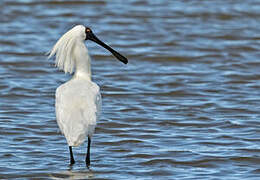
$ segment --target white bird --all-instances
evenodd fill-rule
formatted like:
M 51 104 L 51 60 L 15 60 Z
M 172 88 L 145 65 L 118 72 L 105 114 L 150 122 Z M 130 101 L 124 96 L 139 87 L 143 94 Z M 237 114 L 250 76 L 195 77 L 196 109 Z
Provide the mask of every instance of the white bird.
M 57 67 L 67 73 L 74 74 L 72 78 L 67 82 L 59 86 L 56 90 L 56 103 L 55 101 L 57 123 L 68 144 L 70 153 L 70 163 L 72 166 L 75 162 L 73 155 L 72 148 L 73 147 L 81 145 L 88 136 L 88 145 L 86 157 L 86 164 L 88 168 L 90 164 L 90 150 L 91 138 L 94 132 L 97 121 L 101 111 L 101 97 L 99 85 L 91 81 L 91 60 L 87 48 L 84 43 L 85 40 L 91 40 L 102 46 L 111 52 L 117 59 L 126 64 L 129 61 L 123 56 L 101 41 L 95 36 L 91 29 L 82 25 L 77 25 L 63 35 L 57 42 L 51 50 L 48 59 L 56 55 L 55 63 Z

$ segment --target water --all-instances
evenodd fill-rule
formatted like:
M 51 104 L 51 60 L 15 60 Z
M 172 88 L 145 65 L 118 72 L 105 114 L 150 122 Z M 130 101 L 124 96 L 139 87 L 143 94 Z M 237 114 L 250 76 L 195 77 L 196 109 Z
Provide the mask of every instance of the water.
M 162 179 L 255 179 L 260 178 L 260 108 L 260 51 L 260 23 L 259 19 L 260 2 L 256 0 L 244 1 L 221 1 L 217 0 L 205 1 L 161 1 L 133 0 L 125 2 L 119 1 L 87 1 L 16 0 L 12 1 L 4 0 L 0 2 L 0 106 L 0 178 L 43 179 Z M 74 149 L 76 163 L 71 169 L 69 165 L 69 153 L 65 139 L 59 132 L 55 118 L 54 99 L 55 89 L 62 83 L 69 79 L 70 75 L 65 75 L 54 67 L 53 60 L 47 60 L 44 54 L 49 51 L 59 37 L 76 24 L 83 24 L 91 27 L 98 37 L 129 58 L 128 66 L 119 62 L 108 52 L 91 42 L 86 42 L 92 57 L 93 80 L 101 86 L 103 101 L 103 113 L 92 141 L 91 157 L 92 161 L 91 171 L 87 169 L 84 164 L 86 145 Z

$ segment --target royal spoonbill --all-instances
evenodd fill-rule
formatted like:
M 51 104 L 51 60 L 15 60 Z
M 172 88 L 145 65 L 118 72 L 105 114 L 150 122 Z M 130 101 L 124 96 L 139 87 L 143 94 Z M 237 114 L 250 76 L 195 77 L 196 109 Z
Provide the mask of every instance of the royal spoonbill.
M 81 145 L 88 136 L 88 144 L 86 156 L 86 166 L 89 167 L 90 163 L 90 150 L 91 138 L 94 132 L 95 128 L 101 109 L 101 95 L 99 86 L 91 80 L 91 60 L 87 48 L 84 43 L 85 40 L 90 40 L 95 42 L 108 50 L 119 60 L 125 64 L 127 64 L 129 60 L 100 40 L 95 36 L 91 29 L 82 25 L 77 25 L 67 32 L 59 39 L 50 52 L 48 59 L 56 55 L 55 63 L 57 67 L 67 73 L 74 74 L 72 78 L 67 82 L 59 86 L 56 90 L 56 101 L 55 103 L 57 123 L 68 144 L 70 153 L 70 163 L 72 166 L 75 162 L 73 155 L 72 148 Z

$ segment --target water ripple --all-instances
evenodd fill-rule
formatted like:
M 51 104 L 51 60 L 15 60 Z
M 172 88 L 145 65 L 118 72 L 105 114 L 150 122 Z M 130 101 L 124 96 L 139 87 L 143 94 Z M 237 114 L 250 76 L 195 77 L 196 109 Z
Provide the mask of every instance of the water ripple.
M 0 178 L 6 179 L 15 178 L 29 179 L 33 178 L 54 179 L 227 179 L 256 179 L 260 177 L 259 160 L 260 145 L 259 126 L 260 88 L 259 53 L 259 13 L 260 3 L 256 0 L 239 2 L 233 1 L 160 1 L 132 0 L 123 3 L 115 0 L 108 2 L 100 0 L 84 1 L 18 0 L 12 1 L 2 0 L 0 4 L 0 77 L 0 136 L 1 140 L 0 157 Z M 129 58 L 128 66 L 122 66 L 110 53 L 91 42 L 86 42 L 92 58 L 93 80 L 100 85 L 103 98 L 103 113 L 92 142 L 92 165 L 91 170 L 86 169 L 84 163 L 86 144 L 79 148 L 74 148 L 77 164 L 72 168 L 68 166 L 69 156 L 66 141 L 59 131 L 55 120 L 54 97 L 56 87 L 71 77 L 55 69 L 53 61 L 48 61 L 45 56 L 59 36 L 76 24 L 84 24 L 91 27 L 100 38 Z

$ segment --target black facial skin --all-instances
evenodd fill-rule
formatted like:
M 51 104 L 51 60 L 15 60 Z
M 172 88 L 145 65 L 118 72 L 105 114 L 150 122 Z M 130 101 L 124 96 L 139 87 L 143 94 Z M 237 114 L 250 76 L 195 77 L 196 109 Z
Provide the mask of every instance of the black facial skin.
M 85 30 L 86 35 L 86 39 L 84 40 L 90 40 L 97 43 L 98 44 L 111 52 L 117 59 L 125 64 L 129 63 L 128 62 L 127 58 L 122 55 L 103 42 L 96 37 L 90 28 L 86 27 Z

